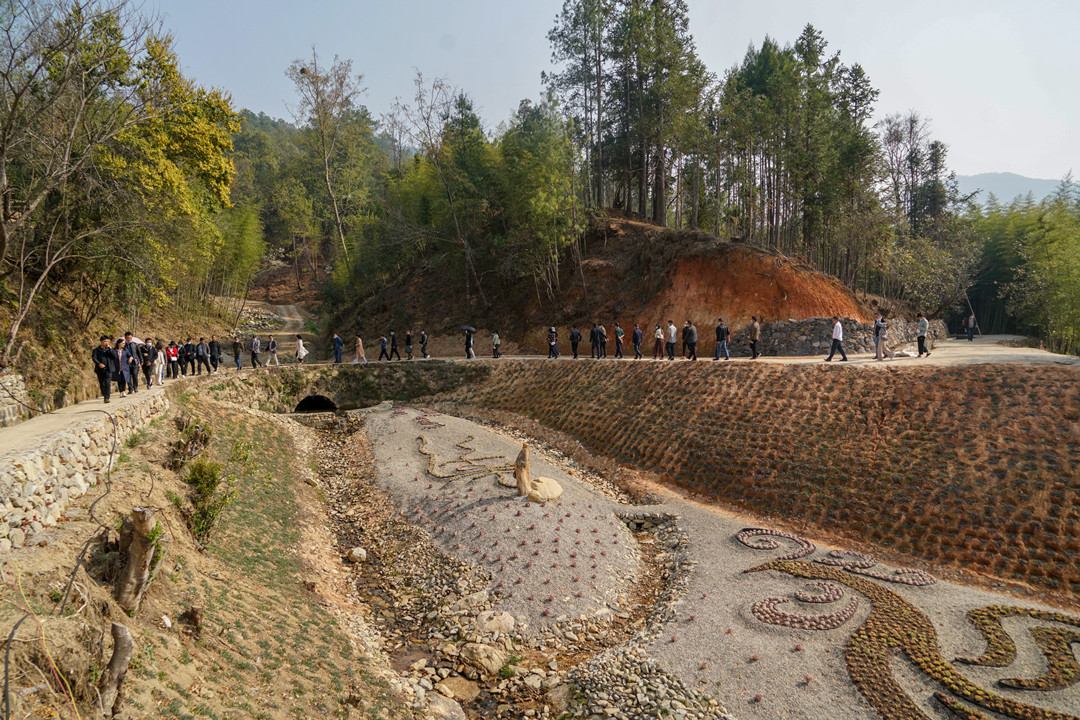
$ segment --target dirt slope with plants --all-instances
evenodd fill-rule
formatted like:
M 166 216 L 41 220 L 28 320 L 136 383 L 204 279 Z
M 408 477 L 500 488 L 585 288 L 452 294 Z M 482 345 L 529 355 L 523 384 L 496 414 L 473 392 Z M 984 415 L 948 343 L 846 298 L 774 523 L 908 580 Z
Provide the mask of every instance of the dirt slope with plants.
M 451 403 L 530 418 L 580 441 L 588 450 L 709 499 L 750 513 L 797 532 L 808 529 L 905 564 L 928 566 L 936 573 L 1014 590 L 1074 608 L 1080 606 L 1080 572 L 1075 562 L 1080 543 L 1080 375 L 1075 368 L 992 366 L 909 368 L 870 372 L 819 365 L 805 366 L 693 363 L 658 366 L 654 363 L 510 362 L 496 363 L 486 383 L 463 387 L 449 396 Z
M 564 338 L 574 324 L 585 331 L 598 318 L 610 331 L 617 320 L 629 335 L 635 321 L 648 329 L 671 318 L 680 326 L 688 318 L 705 330 L 721 315 L 734 329 L 749 324 L 751 315 L 770 321 L 837 315 L 866 321 L 872 311 L 834 277 L 818 272 L 799 260 L 740 243 L 726 242 L 709 233 L 674 230 L 630 219 L 599 217 L 586 234 L 582 266 L 568 260 L 561 269 L 559 286 L 550 294 L 530 281 L 507 282 L 491 275 L 482 279 L 483 299 L 475 299 L 472 324 L 480 330 L 478 352 L 493 330 L 498 330 L 504 341 L 503 353 L 543 352 L 547 328 L 555 324 Z M 433 353 L 456 355 L 461 344 L 458 326 L 467 321 L 464 289 L 448 281 L 442 265 L 409 268 L 382 289 L 338 313 L 328 324 L 343 335 L 359 332 L 376 358 L 378 335 L 395 328 L 401 337 L 410 326 L 415 333 L 424 328 L 432 338 Z
M 90 512 L 90 505 L 106 486 L 68 508 L 59 526 L 48 532 L 44 543 L 3 554 L 8 564 L 0 629 L 6 635 L 28 607 L 37 617 L 18 626 L 11 656 L 12 717 L 73 717 L 72 705 L 82 717 L 98 717 L 95 691 L 113 650 L 108 631 L 113 620 L 129 628 L 135 647 L 116 718 L 158 720 L 200 717 L 242 719 L 379 717 L 387 719 L 415 717 L 388 682 L 389 666 L 370 651 L 369 632 L 326 523 L 325 512 L 297 426 L 265 414 L 221 404 L 195 394 L 178 397 L 170 416 L 121 445 L 120 464 L 113 474 L 111 491 Z M 137 611 L 128 616 L 111 593 L 110 567 L 115 566 L 117 527 L 134 506 L 153 507 L 166 550 Z M 179 433 L 173 420 L 181 414 L 194 419 L 210 435 L 205 449 L 176 472 L 168 468 L 173 442 L 194 432 Z M 202 461 L 217 464 L 222 482 L 203 503 L 191 472 Z M 69 601 L 63 602 L 65 585 L 84 543 L 91 538 L 84 568 L 78 571 Z M 73 694 L 65 699 L 51 672 L 53 662 Z M 230 488 L 237 491 L 231 504 L 216 503 Z

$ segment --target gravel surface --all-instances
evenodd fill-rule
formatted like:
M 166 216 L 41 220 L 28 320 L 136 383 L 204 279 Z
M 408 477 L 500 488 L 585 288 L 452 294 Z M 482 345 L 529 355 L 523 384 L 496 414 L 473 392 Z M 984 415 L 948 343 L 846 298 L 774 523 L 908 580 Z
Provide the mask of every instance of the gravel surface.
M 568 675 L 589 699 L 579 713 L 624 717 L 653 717 L 662 709 L 677 717 L 720 717 L 724 706 L 739 718 L 875 718 L 879 716 L 850 680 L 844 646 L 872 611 L 870 598 L 841 583 L 818 584 L 774 570 L 743 572 L 789 553 L 803 554 L 802 561 L 849 562 L 860 579 L 870 581 L 906 600 L 934 624 L 941 655 L 957 672 L 995 694 L 1066 715 L 1080 711 L 1080 684 L 1058 691 L 1024 691 L 997 687 L 996 680 L 1011 677 L 1034 678 L 1046 670 L 1046 660 L 1026 629 L 1038 626 L 1069 627 L 1026 618 L 1007 618 L 1002 624 L 1016 642 L 1018 658 L 1006 668 L 991 668 L 954 663 L 956 657 L 976 657 L 987 648 L 984 639 L 965 617 L 968 610 L 996 605 L 1039 608 L 1009 597 L 932 579 L 923 572 L 897 573 L 860 555 L 842 555 L 809 537 L 801 543 L 780 536 L 771 550 L 760 535 L 740 543 L 739 532 L 756 523 L 684 499 L 657 487 L 660 504 L 627 508 L 579 480 L 581 475 L 533 453 L 532 474 L 557 478 L 566 492 L 561 500 L 543 507 L 520 500 L 513 489 L 499 485 L 494 476 L 447 479 L 426 476 L 430 457 L 419 452 L 420 435 L 435 458 L 434 473 L 464 472 L 487 462 L 512 477 L 511 464 L 520 447 L 510 439 L 466 420 L 409 409 L 373 412 L 367 426 L 379 465 L 379 483 L 411 522 L 427 529 L 438 549 L 482 569 L 495 593 L 491 607 L 521 616 L 536 639 L 551 638 L 552 624 L 620 607 L 642 560 L 621 514 L 643 511 L 673 518 L 669 535 L 658 535 L 658 542 L 676 541 L 664 551 L 680 555 L 685 577 L 675 579 L 668 597 L 659 598 L 651 620 L 632 640 L 585 661 Z M 948 717 L 931 696 L 942 688 L 899 654 L 891 665 L 893 677 L 928 718 Z M 665 690 L 637 699 L 638 689 L 659 685 Z M 762 622 L 762 616 L 797 627 Z M 464 448 L 456 444 L 474 435 Z M 709 707 L 707 695 L 720 702 Z

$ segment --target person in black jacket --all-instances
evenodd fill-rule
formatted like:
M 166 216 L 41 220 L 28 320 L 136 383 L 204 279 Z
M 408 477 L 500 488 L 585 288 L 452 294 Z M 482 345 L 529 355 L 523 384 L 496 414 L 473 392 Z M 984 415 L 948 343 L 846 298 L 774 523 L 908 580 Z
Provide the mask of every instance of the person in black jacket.
M 109 337 L 104 335 L 99 338 L 100 345 L 92 351 L 92 360 L 99 384 L 101 394 L 105 403 L 109 403 L 111 396 L 111 384 L 114 376 L 120 372 L 120 362 L 117 352 L 111 345 Z
M 716 345 L 713 361 L 719 360 L 722 351 L 726 361 L 730 359 L 728 347 L 728 343 L 730 335 L 730 331 L 728 327 L 721 318 L 718 318 L 715 330 L 715 339 Z
M 574 359 L 578 359 L 578 346 L 582 336 L 580 331 L 574 325 L 569 334 L 569 340 L 571 344 Z
M 698 340 L 698 331 L 695 325 L 689 320 L 687 320 L 686 341 L 688 349 L 688 360 L 697 361 L 696 347 Z
M 150 337 L 141 345 L 137 346 L 139 360 L 146 384 L 148 388 L 153 386 L 153 379 L 154 365 L 157 358 L 158 352 L 156 348 L 153 344 Z
M 209 344 L 208 342 L 209 354 L 209 362 L 213 369 L 212 372 L 216 374 L 218 371 L 218 367 L 221 360 L 222 350 L 220 342 L 217 340 L 216 335 L 212 335 Z
M 405 340 L 406 355 L 408 360 L 413 360 L 413 341 L 411 329 L 406 331 Z
M 127 331 L 124 337 L 125 342 L 124 351 L 128 356 L 126 359 L 122 353 L 121 358 L 122 369 L 129 371 L 126 379 L 128 386 L 128 391 L 133 393 L 138 391 L 139 377 L 138 372 L 141 366 L 141 360 L 138 346 L 134 341 L 133 332 Z
M 635 323 L 633 332 L 632 333 L 632 342 L 635 353 L 635 359 L 640 359 L 644 356 L 641 350 L 641 345 L 643 341 L 643 332 L 638 323 Z
M 190 336 L 186 341 L 181 350 L 181 371 L 182 375 L 187 376 L 190 370 L 191 375 L 195 375 L 196 365 L 196 347 L 192 342 Z
M 419 337 L 420 342 L 421 354 L 424 359 L 429 359 L 430 357 L 427 350 L 428 340 L 427 333 L 423 330 L 421 330 Z
M 392 357 L 396 355 L 398 360 L 401 361 L 401 357 L 398 348 L 397 336 L 395 331 L 391 331 L 389 336 L 390 348 L 388 360 L 392 361 Z
M 600 359 L 599 348 L 600 338 L 598 326 L 598 323 L 594 322 L 590 332 L 590 358 Z

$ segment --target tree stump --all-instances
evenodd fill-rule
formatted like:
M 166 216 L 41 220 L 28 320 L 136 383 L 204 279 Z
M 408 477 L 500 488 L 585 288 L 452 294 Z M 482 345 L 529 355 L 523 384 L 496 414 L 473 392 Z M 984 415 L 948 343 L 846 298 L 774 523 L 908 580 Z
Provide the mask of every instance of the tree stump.
M 514 476 L 517 484 L 517 492 L 518 496 L 527 496 L 531 490 L 530 477 L 529 451 L 527 445 L 523 443 L 522 448 L 515 462 Z
M 155 555 L 164 541 L 164 537 L 152 538 L 156 525 L 153 508 L 135 507 L 129 517 L 125 519 L 120 531 L 119 549 L 127 558 L 116 582 L 116 595 L 118 604 L 130 615 L 134 615 L 138 608 L 144 593 L 152 580 L 154 572 L 160 564 L 160 556 L 155 564 Z M 161 555 L 165 554 L 162 546 Z
M 103 717 L 109 718 L 114 717 L 122 700 L 120 693 L 120 687 L 128 669 L 133 651 L 134 645 L 130 632 L 125 626 L 113 622 L 111 626 L 114 648 L 112 656 L 99 684 L 100 710 Z

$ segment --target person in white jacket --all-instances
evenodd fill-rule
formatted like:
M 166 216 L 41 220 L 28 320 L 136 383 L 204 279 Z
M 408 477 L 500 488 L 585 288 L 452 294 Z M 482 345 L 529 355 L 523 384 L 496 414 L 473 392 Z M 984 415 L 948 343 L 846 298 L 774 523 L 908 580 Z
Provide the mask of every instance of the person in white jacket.
M 848 359 L 842 345 L 843 337 L 843 327 L 837 316 L 832 316 L 833 323 L 832 340 L 830 353 L 824 362 L 830 362 L 838 350 L 841 355 L 841 361 L 847 361 Z

